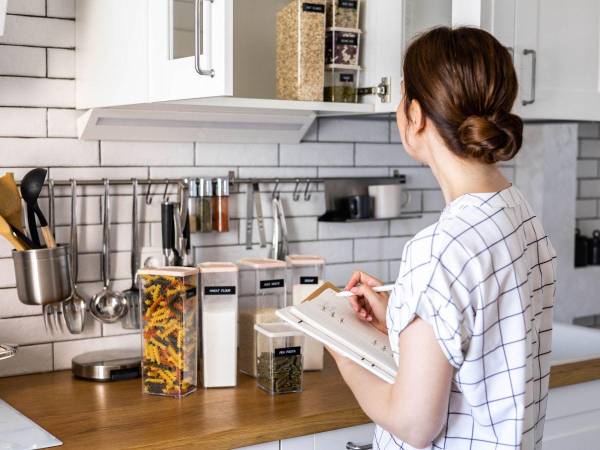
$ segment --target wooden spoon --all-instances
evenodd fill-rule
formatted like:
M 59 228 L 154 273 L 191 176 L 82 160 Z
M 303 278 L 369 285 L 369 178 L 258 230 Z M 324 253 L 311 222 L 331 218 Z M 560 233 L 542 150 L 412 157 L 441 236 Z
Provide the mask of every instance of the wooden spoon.
M 0 177 L 0 213 L 6 220 L 10 224 L 22 231 L 23 230 L 22 215 L 22 208 L 21 197 L 14 178 L 14 173 L 8 172 Z
M 23 251 L 27 249 L 25 247 L 18 238 L 14 236 L 10 227 L 10 226 L 4 217 L 0 215 L 0 235 L 4 237 L 17 251 Z

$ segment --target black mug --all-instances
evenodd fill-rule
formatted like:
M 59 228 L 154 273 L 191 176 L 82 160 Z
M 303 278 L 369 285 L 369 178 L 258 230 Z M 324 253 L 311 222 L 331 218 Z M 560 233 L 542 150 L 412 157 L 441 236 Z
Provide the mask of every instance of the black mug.
M 373 217 L 373 207 L 374 203 L 373 198 L 367 195 L 356 195 L 354 196 L 350 196 L 345 198 L 345 205 L 347 210 L 348 218 L 351 219 L 365 219 Z

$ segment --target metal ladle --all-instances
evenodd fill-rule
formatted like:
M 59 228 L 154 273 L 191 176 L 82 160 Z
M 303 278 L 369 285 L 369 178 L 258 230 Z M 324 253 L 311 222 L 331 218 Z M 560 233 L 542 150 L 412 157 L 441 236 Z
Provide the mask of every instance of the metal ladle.
M 76 182 L 73 178 L 71 181 L 71 239 L 71 273 L 72 293 L 71 297 L 62 303 L 62 309 L 66 324 L 68 329 L 71 334 L 80 334 L 84 331 L 85 324 L 87 303 L 85 298 L 77 291 L 78 261 L 78 245 L 77 222 L 77 211 L 76 207 L 77 195 L 77 187 Z
M 90 311 L 95 318 L 100 321 L 106 323 L 114 323 L 121 319 L 127 312 L 127 305 L 126 300 L 122 293 L 118 292 L 112 291 L 110 287 L 110 236 L 109 223 L 110 219 L 109 182 L 106 178 L 104 181 L 104 205 L 103 228 L 102 263 L 102 267 L 104 287 L 100 292 L 94 295 L 90 304 Z

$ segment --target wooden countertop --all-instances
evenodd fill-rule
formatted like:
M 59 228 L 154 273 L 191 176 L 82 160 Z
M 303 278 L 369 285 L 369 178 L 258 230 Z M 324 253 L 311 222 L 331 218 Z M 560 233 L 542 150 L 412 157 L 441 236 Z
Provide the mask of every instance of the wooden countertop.
M 96 450 L 121 448 L 168 449 L 228 449 L 363 424 L 369 422 L 340 376 L 328 354 L 324 371 L 305 373 L 304 393 L 271 396 L 256 387 L 254 379 L 241 374 L 237 389 L 200 389 L 195 393 L 181 400 L 142 394 L 140 379 L 107 383 L 98 383 L 74 379 L 69 371 L 5 378 L 0 380 L 0 397 L 63 441 L 65 449 L 92 449 Z M 600 359 L 553 365 L 550 380 L 551 388 L 600 379 Z

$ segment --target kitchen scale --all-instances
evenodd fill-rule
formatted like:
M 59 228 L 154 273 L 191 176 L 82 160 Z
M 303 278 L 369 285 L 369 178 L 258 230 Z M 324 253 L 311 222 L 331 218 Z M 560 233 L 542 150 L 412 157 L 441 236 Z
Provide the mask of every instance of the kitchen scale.
M 95 381 L 116 381 L 137 378 L 141 376 L 141 358 L 139 349 L 118 349 L 114 350 L 104 350 L 85 353 L 75 357 L 72 360 L 72 371 L 74 375 L 79 378 Z

